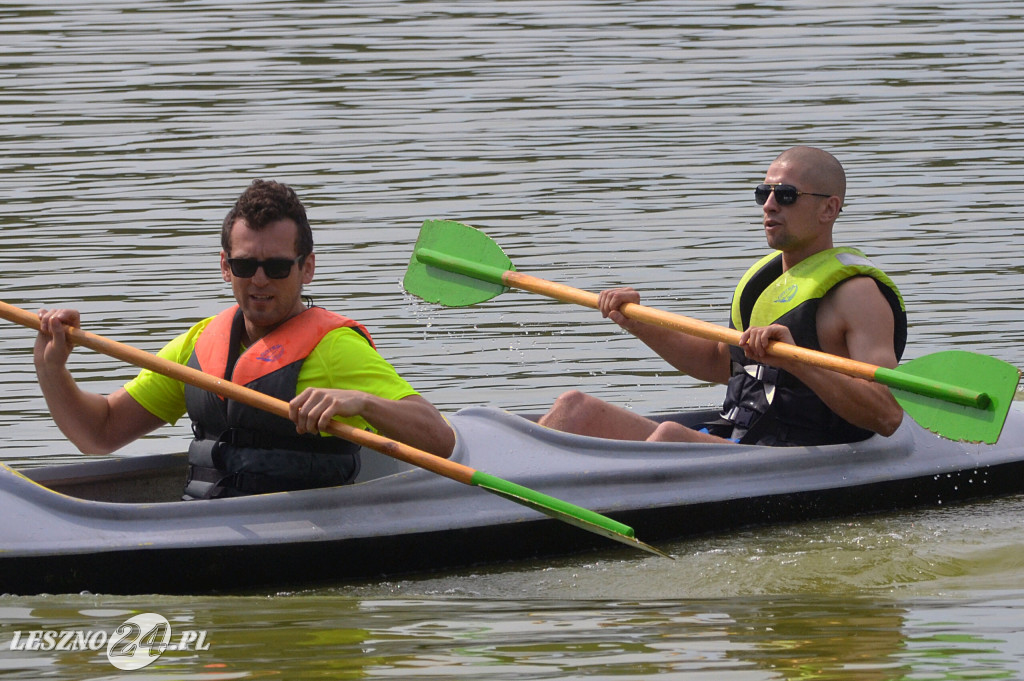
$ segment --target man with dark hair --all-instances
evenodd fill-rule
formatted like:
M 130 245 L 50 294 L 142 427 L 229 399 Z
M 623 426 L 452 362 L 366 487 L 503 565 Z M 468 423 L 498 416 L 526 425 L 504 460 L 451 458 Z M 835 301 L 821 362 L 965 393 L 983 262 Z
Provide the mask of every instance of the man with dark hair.
M 903 301 L 894 283 L 855 248 L 833 248 L 832 228 L 845 200 L 846 182 L 843 166 L 828 152 L 810 147 L 794 147 L 777 156 L 755 193 L 755 202 L 763 207 L 763 226 L 768 245 L 775 250 L 753 265 L 743 277 L 733 297 L 731 325 L 742 331 L 739 348 L 626 318 L 618 309 L 626 303 L 639 303 L 640 295 L 630 287 L 603 291 L 599 297 L 599 311 L 641 340 L 675 368 L 700 380 L 729 384 L 720 420 L 695 430 L 673 422 L 659 423 L 576 390 L 562 394 L 539 423 L 558 430 L 615 439 L 664 441 L 737 442 L 782 445 L 812 445 L 862 440 L 874 433 L 890 436 L 902 422 L 903 411 L 887 388 L 881 385 L 766 353 L 770 341 L 782 341 L 889 368 L 895 367 L 906 343 L 907 325 Z
M 79 326 L 80 316 L 76 310 L 42 310 L 34 355 L 38 379 L 51 414 L 64 434 L 84 453 L 108 453 L 188 413 L 195 437 L 190 446 L 185 498 L 210 498 L 330 486 L 351 483 L 358 471 L 358 446 L 321 433 L 333 417 L 447 458 L 454 447 L 454 433 L 439 412 L 419 394 L 378 354 L 368 331 L 360 323 L 303 302 L 302 287 L 313 280 L 315 261 L 311 231 L 303 205 L 290 186 L 258 179 L 242 194 L 222 224 L 221 276 L 231 285 L 237 305 L 199 323 L 161 349 L 161 356 L 290 402 L 290 421 L 146 370 L 109 397 L 80 390 L 65 365 L 72 349 L 64 327 Z

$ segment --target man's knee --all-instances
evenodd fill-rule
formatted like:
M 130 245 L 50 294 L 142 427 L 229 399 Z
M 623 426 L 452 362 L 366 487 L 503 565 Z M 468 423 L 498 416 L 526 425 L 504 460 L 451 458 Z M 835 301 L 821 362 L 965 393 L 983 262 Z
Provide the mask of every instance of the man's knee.
M 688 427 L 672 421 L 666 421 L 659 424 L 647 439 L 648 441 L 665 442 L 679 442 L 712 443 L 718 444 L 732 442 L 718 436 L 712 435 L 704 429 L 698 431 Z
M 560 395 L 555 401 L 552 407 L 552 411 L 557 410 L 562 410 L 577 411 L 583 408 L 589 403 L 593 402 L 594 398 L 578 390 L 570 390 Z
M 648 441 L 661 442 L 683 442 L 691 440 L 693 432 L 692 430 L 673 421 L 665 421 L 658 424 L 653 433 L 648 437 Z
M 577 419 L 581 417 L 584 410 L 584 406 L 588 401 L 589 397 L 583 392 L 576 390 L 572 390 L 564 393 L 557 397 L 548 412 L 542 417 L 540 421 L 542 425 L 555 421 L 562 423 L 569 419 Z

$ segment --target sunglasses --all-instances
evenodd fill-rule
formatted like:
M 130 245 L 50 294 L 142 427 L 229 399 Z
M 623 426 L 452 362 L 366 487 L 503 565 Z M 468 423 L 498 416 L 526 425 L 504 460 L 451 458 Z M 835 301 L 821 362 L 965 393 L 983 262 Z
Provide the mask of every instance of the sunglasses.
M 264 260 L 258 260 L 254 258 L 232 258 L 226 259 L 233 275 L 242 278 L 249 278 L 254 276 L 261 266 L 266 276 L 271 279 L 283 279 L 289 277 L 293 265 L 302 261 L 305 256 L 299 256 L 293 259 L 281 258 L 271 258 Z
M 760 184 L 754 189 L 755 202 L 759 205 L 764 205 L 768 199 L 770 195 L 774 192 L 777 203 L 782 206 L 786 206 L 793 205 L 801 195 L 807 195 L 821 197 L 828 197 L 832 195 L 826 194 L 803 192 L 799 191 L 795 186 L 786 184 Z

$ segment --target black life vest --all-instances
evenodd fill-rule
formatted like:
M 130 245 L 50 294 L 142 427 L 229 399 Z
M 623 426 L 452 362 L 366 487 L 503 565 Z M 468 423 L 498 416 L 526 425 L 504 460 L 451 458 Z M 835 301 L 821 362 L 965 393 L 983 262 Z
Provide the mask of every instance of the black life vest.
M 739 330 L 776 323 L 789 327 L 796 345 L 820 351 L 816 315 L 822 297 L 835 286 L 853 276 L 871 276 L 889 303 L 894 315 L 894 350 L 898 360 L 902 356 L 907 337 L 907 317 L 902 298 L 895 284 L 860 252 L 851 248 L 833 248 L 813 255 L 787 271 L 782 272 L 782 254 L 777 252 L 764 257 L 747 271 L 734 293 L 730 326 Z M 838 416 L 808 387 L 788 372 L 747 359 L 741 348 L 731 347 L 731 375 L 720 421 L 708 425 L 711 432 L 743 443 L 777 445 L 814 445 L 860 441 L 873 435 L 871 431 L 857 427 Z
M 184 498 L 213 498 L 341 485 L 351 481 L 359 471 L 358 446 L 340 438 L 296 433 L 295 424 L 290 420 L 186 384 L 185 397 L 187 411 L 193 423 L 194 438 L 188 450 L 189 471 Z M 341 327 L 353 327 L 373 345 L 368 332 L 357 322 L 314 306 L 293 317 L 239 355 L 245 319 L 237 305 L 216 316 L 201 333 L 187 365 L 220 378 L 224 378 L 285 401 L 295 398 L 298 376 L 304 360 L 328 332 Z

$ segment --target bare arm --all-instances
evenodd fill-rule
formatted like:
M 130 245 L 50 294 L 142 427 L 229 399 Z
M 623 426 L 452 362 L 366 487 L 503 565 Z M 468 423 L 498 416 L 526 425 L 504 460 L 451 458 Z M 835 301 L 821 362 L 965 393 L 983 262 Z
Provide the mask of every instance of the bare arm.
M 41 329 L 34 348 L 34 357 L 39 383 L 49 410 L 60 430 L 82 452 L 88 454 L 108 454 L 165 424 L 162 420 L 150 413 L 121 388 L 108 396 L 83 391 L 78 386 L 65 365 L 73 347 L 65 332 L 65 325 L 79 327 L 79 314 L 72 310 L 40 311 Z
M 872 278 L 856 277 L 843 282 L 823 299 L 817 314 L 818 337 L 825 352 L 893 369 L 897 364 L 893 343 L 894 322 L 891 309 Z M 775 358 L 763 353 L 770 340 L 794 343 L 789 330 L 779 325 L 750 328 L 740 338 L 747 356 L 756 361 L 775 365 L 793 374 L 809 387 L 838 415 L 854 425 L 888 436 L 898 428 L 903 419 L 903 411 L 888 389 L 883 385 L 794 361 Z
M 635 336 L 678 370 L 699 380 L 718 383 L 727 383 L 730 375 L 729 345 L 696 337 L 674 330 L 628 319 L 617 310 L 626 303 L 640 304 L 640 294 L 633 289 L 627 287 L 603 291 L 599 296 L 599 308 L 603 316 L 610 319 Z
M 419 395 L 413 395 L 397 400 L 390 400 L 360 391 L 317 388 L 308 388 L 290 402 L 290 417 L 296 422 L 297 432 L 325 432 L 328 424 L 334 416 L 360 416 L 377 429 L 380 434 L 386 437 L 446 458 L 451 454 L 455 444 L 455 433 L 431 403 Z

